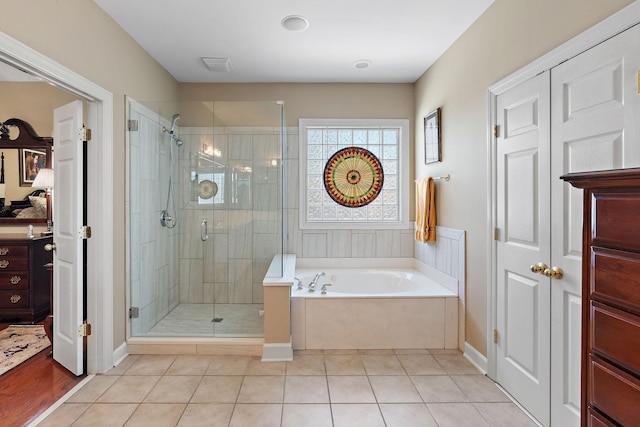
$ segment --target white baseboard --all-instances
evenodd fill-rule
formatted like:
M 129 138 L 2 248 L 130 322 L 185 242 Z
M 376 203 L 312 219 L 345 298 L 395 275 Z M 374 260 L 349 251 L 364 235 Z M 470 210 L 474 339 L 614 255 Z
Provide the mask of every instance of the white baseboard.
M 293 347 L 291 342 L 287 343 L 265 343 L 263 346 L 263 352 L 261 362 L 293 361 Z
M 113 353 L 114 366 L 116 366 L 120 364 L 128 355 L 127 345 L 126 342 L 125 342 L 115 349 Z
M 488 367 L 488 363 L 487 358 L 483 355 L 476 349 L 467 342 L 465 342 L 464 349 L 464 356 L 477 368 L 484 374 L 486 375 Z

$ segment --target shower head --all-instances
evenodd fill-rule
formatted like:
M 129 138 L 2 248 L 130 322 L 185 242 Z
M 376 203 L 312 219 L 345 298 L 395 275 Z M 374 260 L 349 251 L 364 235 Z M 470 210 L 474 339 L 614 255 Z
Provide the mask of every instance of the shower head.
M 178 114 L 174 114 L 172 118 L 171 128 L 170 129 L 170 133 L 172 134 L 174 133 L 174 129 L 177 121 L 180 119 L 180 115 Z
M 184 142 L 179 138 L 178 138 L 174 135 L 172 135 L 172 137 L 178 147 L 182 146 Z

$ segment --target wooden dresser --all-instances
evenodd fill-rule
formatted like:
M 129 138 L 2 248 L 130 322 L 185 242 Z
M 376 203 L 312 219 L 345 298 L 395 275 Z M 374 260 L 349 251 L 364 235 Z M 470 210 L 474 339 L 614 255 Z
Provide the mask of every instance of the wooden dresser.
M 582 306 L 581 421 L 582 426 L 602 427 L 607 426 L 640 426 L 640 168 L 568 174 L 561 178 L 584 190 Z
M 44 250 L 44 246 L 52 241 L 52 236 L 28 238 L 23 234 L 0 234 L 0 321 L 11 322 L 35 323 L 41 320 L 50 312 L 50 279 L 45 264 L 52 262 L 52 252 Z

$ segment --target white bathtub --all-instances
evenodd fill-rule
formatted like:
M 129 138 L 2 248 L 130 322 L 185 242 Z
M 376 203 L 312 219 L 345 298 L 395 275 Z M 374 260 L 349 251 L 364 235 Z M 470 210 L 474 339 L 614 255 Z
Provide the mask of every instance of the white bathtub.
M 323 268 L 315 266 L 313 268 L 297 267 L 294 275 L 301 280 L 303 288 L 299 290 L 296 282 L 291 288 L 291 326 L 294 350 L 309 349 L 377 349 L 458 348 L 458 308 L 457 281 L 450 278 L 444 285 L 412 268 Z M 324 271 L 324 276 L 320 277 L 313 292 L 307 287 L 316 274 Z M 330 284 L 324 294 L 321 289 L 324 284 Z

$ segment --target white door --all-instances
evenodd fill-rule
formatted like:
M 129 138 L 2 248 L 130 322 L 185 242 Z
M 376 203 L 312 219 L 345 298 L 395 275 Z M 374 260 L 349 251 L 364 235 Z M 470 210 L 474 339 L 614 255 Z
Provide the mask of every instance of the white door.
M 548 263 L 550 259 L 550 200 L 549 196 L 550 164 L 549 140 L 550 124 L 549 73 L 547 72 L 499 96 L 497 100 L 497 122 L 499 133 L 496 143 L 497 151 L 497 226 L 500 234 L 497 246 L 497 381 L 518 401 L 544 425 L 549 425 L 550 361 L 550 279 L 543 274 L 531 272 L 531 264 Z
M 56 248 L 54 252 L 54 309 L 53 358 L 76 375 L 83 375 L 83 340 L 78 331 L 83 322 L 83 268 L 84 264 L 83 249 L 83 240 L 78 238 L 78 231 L 83 222 L 83 143 L 79 134 L 83 121 L 82 101 L 75 101 L 54 110 L 54 151 L 53 162 L 55 187 L 53 195 L 53 210 L 56 215 L 55 219 L 53 240 Z
M 552 201 L 551 224 L 552 265 L 562 268 L 563 278 L 551 280 L 552 303 L 551 416 L 552 426 L 579 426 L 580 394 L 581 292 L 581 268 L 583 192 L 559 179 L 561 175 L 572 172 L 612 169 L 640 166 L 640 97 L 637 86 L 640 67 L 640 27 L 636 26 L 556 67 L 551 71 L 552 115 L 551 153 L 552 163 L 551 196 Z

